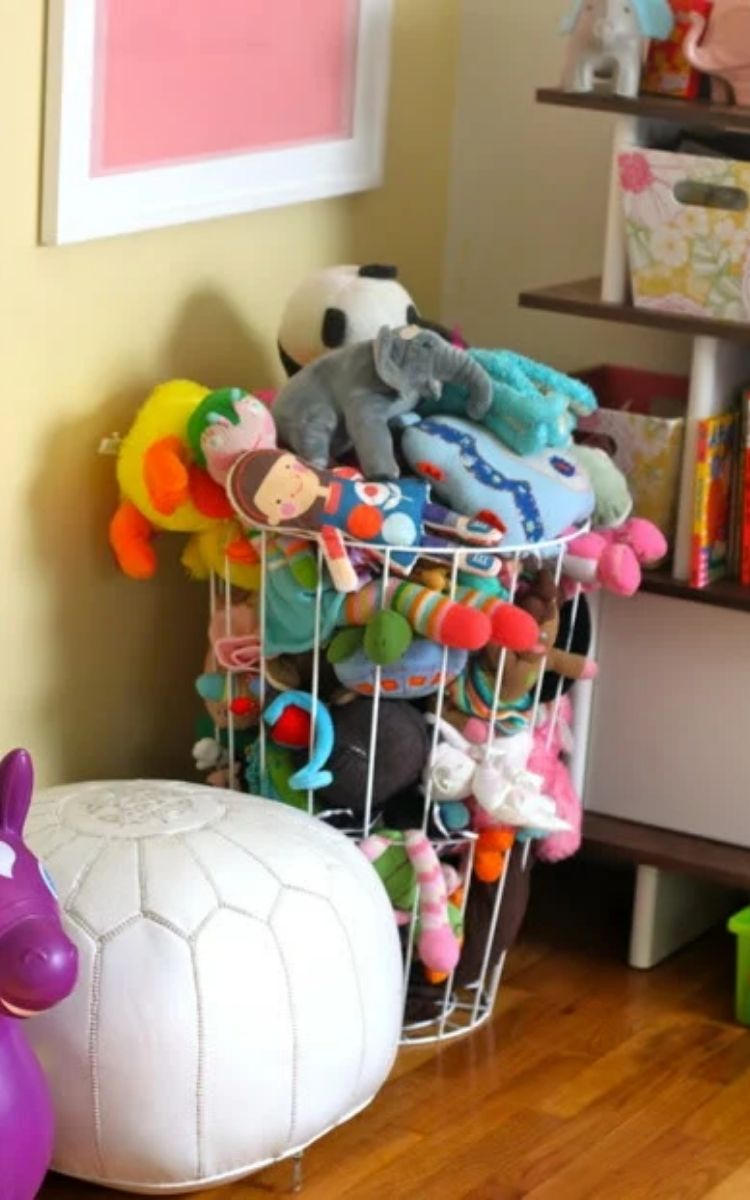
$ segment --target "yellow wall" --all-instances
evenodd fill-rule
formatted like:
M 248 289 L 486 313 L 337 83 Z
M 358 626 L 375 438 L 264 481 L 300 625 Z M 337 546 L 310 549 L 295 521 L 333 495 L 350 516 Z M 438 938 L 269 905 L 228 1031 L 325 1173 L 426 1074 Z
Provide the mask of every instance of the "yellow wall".
M 0 627 L 3 696 L 0 745 L 26 744 L 34 754 L 42 781 L 148 772 L 185 773 L 195 712 L 191 683 L 201 666 L 206 603 L 203 588 L 184 582 L 176 565 L 176 546 L 162 542 L 164 567 L 156 582 L 136 585 L 117 575 L 106 546 L 106 524 L 115 500 L 112 460 L 95 455 L 100 435 L 125 427 L 140 397 L 159 379 L 181 373 L 215 386 L 234 381 L 262 387 L 278 379 L 273 337 L 285 295 L 307 271 L 333 262 L 381 259 L 400 263 L 404 280 L 427 312 L 438 306 L 445 227 L 459 0 L 395 0 L 394 72 L 386 187 L 375 193 L 68 248 L 42 249 L 37 246 L 44 36 L 44 0 L 0 0 L 3 53 L 0 94 L 3 123 L 3 182 L 0 203 L 0 341 L 6 434 L 0 439 L 0 477 L 6 517 L 1 538 L 4 583 Z
M 464 0 L 458 90 L 458 103 L 444 315 L 463 324 L 467 337 L 477 344 L 507 346 L 564 367 L 575 368 L 606 360 L 668 366 L 685 362 L 685 340 L 636 330 L 519 310 L 517 294 L 525 288 L 584 278 L 601 272 L 613 122 L 604 115 L 535 105 L 534 94 L 538 86 L 557 86 L 561 75 L 565 44 L 558 32 L 561 16 L 569 10 L 573 0 Z

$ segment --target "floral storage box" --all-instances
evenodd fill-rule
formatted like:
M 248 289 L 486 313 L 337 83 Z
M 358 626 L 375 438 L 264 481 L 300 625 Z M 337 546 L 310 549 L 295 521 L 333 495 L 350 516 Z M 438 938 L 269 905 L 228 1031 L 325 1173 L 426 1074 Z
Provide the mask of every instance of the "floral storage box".
M 729 159 L 679 154 L 661 150 L 638 149 L 618 155 L 620 185 L 624 209 L 634 302 L 637 306 L 743 322 L 750 320 L 750 164 Z
M 627 478 L 634 501 L 634 515 L 654 521 L 671 545 L 675 534 L 685 426 L 684 416 L 690 382 L 683 377 L 625 367 L 608 365 L 596 367 L 576 374 L 595 391 L 599 404 L 596 412 L 579 420 L 577 439 L 600 447 L 610 453 Z

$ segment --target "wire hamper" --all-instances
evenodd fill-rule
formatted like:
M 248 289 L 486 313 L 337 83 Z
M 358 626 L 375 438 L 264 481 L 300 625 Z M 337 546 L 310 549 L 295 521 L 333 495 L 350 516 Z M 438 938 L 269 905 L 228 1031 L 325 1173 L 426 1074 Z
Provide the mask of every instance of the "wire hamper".
M 458 966 L 446 977 L 430 983 L 415 952 L 419 895 L 417 884 L 410 919 L 400 927 L 404 961 L 404 1012 L 402 1044 L 425 1044 L 465 1036 L 492 1018 L 508 953 L 515 936 L 519 904 L 528 885 L 533 856 L 535 831 L 518 829 L 505 856 L 502 871 L 496 884 L 477 881 L 474 868 L 478 835 L 470 830 L 434 834 L 433 776 L 425 774 L 421 827 L 439 858 L 457 873 L 462 949 Z M 544 566 L 560 586 L 567 543 L 583 531 L 579 527 L 561 539 L 535 544 L 491 547 L 482 552 L 500 559 L 509 600 L 513 601 L 520 578 L 532 565 Z M 389 752 L 379 742 L 380 715 L 390 699 L 382 690 L 383 668 L 375 663 L 373 669 L 372 707 L 364 795 L 356 806 L 359 817 L 338 827 L 357 841 L 378 832 L 379 814 L 374 810 L 373 795 L 378 755 Z M 325 568 L 321 546 L 310 534 L 294 532 L 293 538 L 306 541 L 318 567 L 312 607 L 312 639 L 309 681 L 312 756 L 322 704 L 329 702 L 321 696 L 327 642 L 323 627 Z M 257 661 L 251 669 L 260 712 L 265 711 L 273 690 L 280 690 L 269 666 L 275 656 L 267 655 L 268 585 L 273 566 L 270 553 L 272 531 L 261 528 L 253 541 L 259 556 L 260 583 L 258 593 L 259 644 Z M 544 726 L 549 748 L 559 718 L 563 687 L 562 677 L 545 686 L 546 656 L 524 713 L 529 730 Z M 224 674 L 227 717 L 225 740 L 230 786 L 239 787 L 244 768 L 232 702 L 238 688 L 237 671 L 227 670 L 214 659 L 213 668 Z M 227 561 L 224 577 L 212 576 L 210 584 L 211 624 L 222 623 L 226 638 L 234 636 L 231 566 Z M 428 725 L 429 761 L 435 758 L 446 699 L 449 647 L 442 647 L 442 664 L 430 704 L 432 712 Z M 446 595 L 454 600 L 467 546 L 430 550 L 430 558 L 443 563 L 450 576 Z M 489 729 L 496 729 L 508 651 L 500 649 L 494 674 Z M 387 606 L 388 585 L 395 576 L 392 557 L 399 547 L 380 548 L 380 612 Z M 582 596 L 580 585 L 568 593 L 569 620 L 559 645 L 570 650 Z M 261 716 L 258 749 L 260 794 L 267 794 L 268 729 Z M 320 812 L 313 789 L 301 800 L 310 814 L 339 823 L 335 813 Z M 493 740 L 490 735 L 484 748 L 476 750 L 479 759 L 489 762 Z M 350 550 L 373 553 L 366 543 L 346 539 Z

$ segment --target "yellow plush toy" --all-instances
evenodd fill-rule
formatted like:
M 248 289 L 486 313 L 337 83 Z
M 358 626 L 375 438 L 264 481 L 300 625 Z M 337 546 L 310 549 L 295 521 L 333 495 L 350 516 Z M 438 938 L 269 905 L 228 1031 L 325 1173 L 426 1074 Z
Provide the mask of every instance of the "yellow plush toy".
M 121 501 L 109 527 L 109 540 L 120 568 L 133 579 L 149 579 L 156 573 L 157 560 L 152 541 L 157 530 L 199 535 L 234 517 L 224 489 L 210 477 L 206 469 L 193 461 L 187 436 L 188 420 L 210 390 L 190 381 L 176 380 L 159 385 L 146 399 L 119 450 L 117 472 Z
M 235 521 L 219 521 L 191 537 L 180 560 L 193 579 L 203 581 L 212 573 L 224 580 L 227 576 L 232 586 L 249 591 L 255 591 L 259 589 L 261 576 L 260 555 L 252 543 L 258 539 L 249 537 L 248 533 Z

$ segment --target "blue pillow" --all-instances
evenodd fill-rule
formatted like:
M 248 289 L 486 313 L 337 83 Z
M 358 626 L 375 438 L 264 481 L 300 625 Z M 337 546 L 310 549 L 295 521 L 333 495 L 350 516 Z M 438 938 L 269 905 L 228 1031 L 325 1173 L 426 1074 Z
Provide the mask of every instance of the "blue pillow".
M 445 678 L 448 682 L 454 679 L 466 668 L 468 656 L 465 650 L 448 649 L 446 653 L 443 647 L 427 639 L 416 637 L 402 657 L 394 663 L 382 667 L 380 692 L 382 699 L 414 699 L 428 696 L 438 691 L 443 673 L 444 654 L 446 658 Z M 367 696 L 373 696 L 375 689 L 376 666 L 367 656 L 363 649 L 358 649 L 346 659 L 338 661 L 334 664 L 335 673 L 340 683 L 351 691 Z
M 447 416 L 428 418 L 407 426 L 400 447 L 412 471 L 430 480 L 434 491 L 447 506 L 469 516 L 492 514 L 505 524 L 507 544 L 518 545 L 552 540 L 569 528 L 586 520 L 594 510 L 595 496 L 589 479 L 573 457 L 562 450 L 548 449 L 534 456 L 518 456 L 486 429 L 463 418 Z

